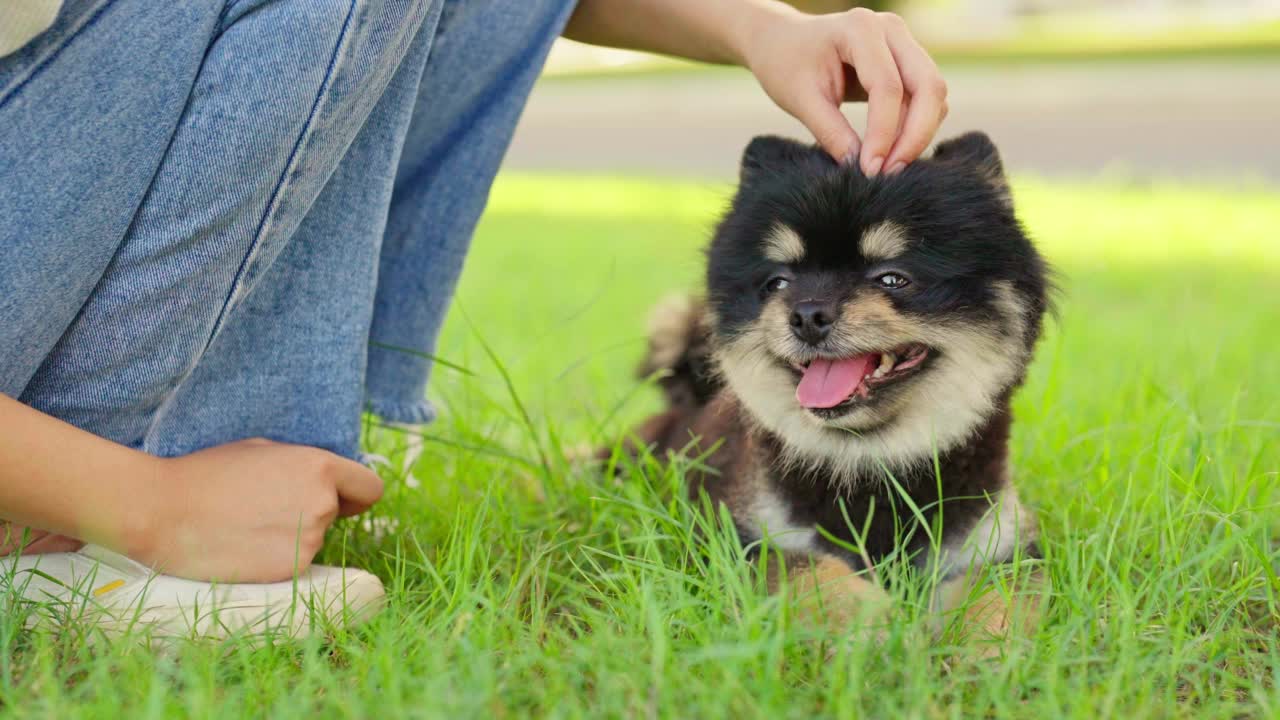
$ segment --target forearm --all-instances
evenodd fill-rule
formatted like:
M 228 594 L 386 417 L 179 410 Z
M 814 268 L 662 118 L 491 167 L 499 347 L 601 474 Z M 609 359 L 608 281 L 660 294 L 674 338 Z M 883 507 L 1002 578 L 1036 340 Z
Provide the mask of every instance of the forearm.
M 153 477 L 158 462 L 150 456 L 111 442 L 39 412 L 0 393 L 0 519 L 128 551 L 145 534 L 142 526 L 147 520 L 141 500 L 154 493 Z
M 565 37 L 592 44 L 652 52 L 712 63 L 745 65 L 744 48 L 759 25 L 782 15 L 798 13 L 793 8 L 775 0 L 580 0 L 565 32 Z

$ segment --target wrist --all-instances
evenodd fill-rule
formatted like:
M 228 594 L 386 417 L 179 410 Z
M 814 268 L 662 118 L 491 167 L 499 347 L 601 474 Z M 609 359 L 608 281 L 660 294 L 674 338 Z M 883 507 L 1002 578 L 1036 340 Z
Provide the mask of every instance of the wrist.
M 790 5 L 774 0 L 759 0 L 742 3 L 743 11 L 737 14 L 736 22 L 725 25 L 728 35 L 726 44 L 731 56 L 730 62 L 753 71 L 754 56 L 758 38 L 773 25 L 802 18 L 806 15 Z
M 99 503 L 87 504 L 86 509 L 92 516 L 83 518 L 81 538 L 142 561 L 150 559 L 162 542 L 158 533 L 174 509 L 172 485 L 167 476 L 170 461 L 130 449 L 110 469 L 114 482 L 104 484 L 105 495 Z

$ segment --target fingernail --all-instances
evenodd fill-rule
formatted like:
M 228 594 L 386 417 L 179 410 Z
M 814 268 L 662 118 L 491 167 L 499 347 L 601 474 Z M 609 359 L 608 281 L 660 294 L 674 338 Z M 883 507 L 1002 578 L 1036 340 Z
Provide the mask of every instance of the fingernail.
M 845 166 L 852 165 L 856 162 L 857 158 L 857 151 L 851 150 L 841 159 L 840 164 Z
M 886 174 L 891 176 L 899 173 L 906 167 L 905 163 L 901 161 L 897 161 L 888 168 Z
M 880 171 L 884 162 L 884 158 L 878 156 L 872 158 L 866 166 L 865 171 L 867 176 L 876 176 Z

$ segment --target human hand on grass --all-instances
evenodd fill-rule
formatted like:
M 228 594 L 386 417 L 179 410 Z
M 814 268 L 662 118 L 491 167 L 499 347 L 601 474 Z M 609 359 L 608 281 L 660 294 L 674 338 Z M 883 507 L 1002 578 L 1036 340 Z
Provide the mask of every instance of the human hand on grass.
M 336 517 L 361 513 L 380 498 L 383 488 L 379 476 L 361 465 L 324 450 L 257 439 L 235 442 L 175 458 L 161 459 L 83 431 L 0 393 L 0 530 L 5 531 L 0 556 L 14 550 L 26 537 L 28 553 L 73 550 L 84 541 L 102 545 L 167 573 L 195 579 L 231 582 L 269 582 L 285 580 L 307 568 L 322 544 L 324 532 Z
M 924 152 L 947 113 L 947 87 L 935 63 L 911 34 L 903 20 L 897 15 L 857 8 L 844 13 L 814 16 L 796 12 L 762 12 L 748 30 L 742 45 L 743 61 L 776 104 L 802 122 L 813 134 L 820 145 L 835 159 L 849 162 L 858 159 L 865 174 L 896 173 Z M 843 101 L 868 100 L 868 123 L 864 138 L 860 138 L 840 111 Z
M 380 499 L 384 484 L 374 472 L 355 462 L 316 448 L 251 439 L 211 448 L 184 456 L 159 461 L 147 539 L 130 556 L 165 573 L 190 578 L 231 582 L 270 582 L 284 580 L 307 568 L 321 547 L 325 532 L 336 518 L 362 513 Z

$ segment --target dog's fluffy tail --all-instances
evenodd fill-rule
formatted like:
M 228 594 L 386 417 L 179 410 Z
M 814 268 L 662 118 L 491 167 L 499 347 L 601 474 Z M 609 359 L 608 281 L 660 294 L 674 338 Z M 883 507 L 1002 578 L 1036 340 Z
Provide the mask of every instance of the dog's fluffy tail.
M 656 306 L 650 317 L 648 351 L 636 373 L 643 380 L 655 375 L 672 409 L 691 410 L 706 404 L 720 388 L 722 383 L 715 370 L 711 350 L 711 335 L 705 302 L 702 298 L 683 295 L 669 297 Z

